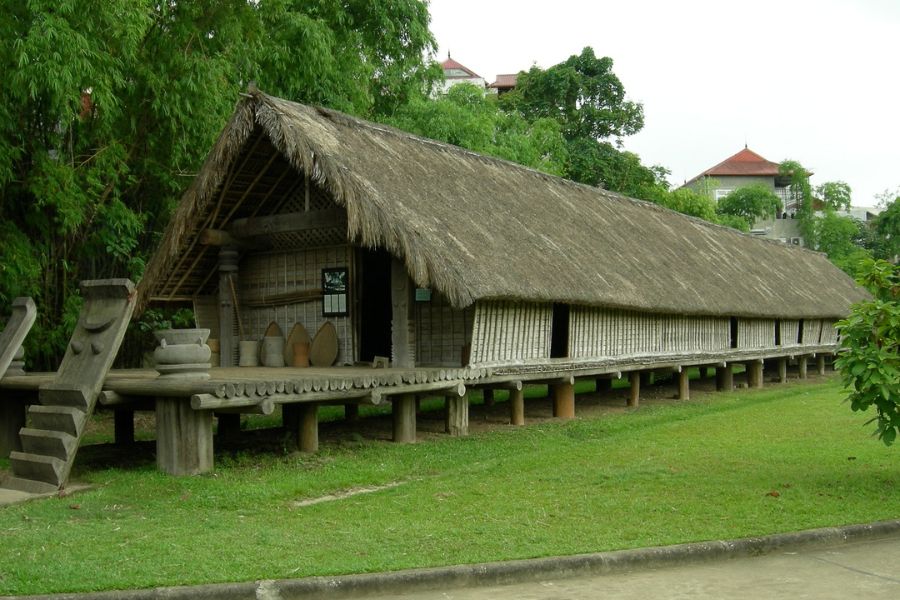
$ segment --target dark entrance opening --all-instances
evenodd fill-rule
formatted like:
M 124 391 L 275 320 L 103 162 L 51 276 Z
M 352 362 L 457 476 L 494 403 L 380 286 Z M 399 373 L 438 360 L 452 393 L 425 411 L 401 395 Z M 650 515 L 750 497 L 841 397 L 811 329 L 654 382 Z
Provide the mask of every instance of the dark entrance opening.
M 551 358 L 561 358 L 568 357 L 569 335 L 569 306 L 566 304 L 553 304 L 551 336 Z
M 391 255 L 383 250 L 372 250 L 362 249 L 359 253 L 359 267 L 361 272 L 359 276 L 359 338 L 360 342 L 359 360 L 368 362 L 373 360 L 374 356 L 391 356 L 391 324 L 392 316 L 391 293 Z
M 803 319 L 800 319 L 799 322 L 797 340 L 797 344 L 803 344 L 804 321 Z
M 730 322 L 730 348 L 734 349 L 738 348 L 738 321 L 736 317 L 731 317 Z
M 775 345 L 778 346 L 782 345 L 781 336 L 781 321 L 777 319 L 775 321 Z

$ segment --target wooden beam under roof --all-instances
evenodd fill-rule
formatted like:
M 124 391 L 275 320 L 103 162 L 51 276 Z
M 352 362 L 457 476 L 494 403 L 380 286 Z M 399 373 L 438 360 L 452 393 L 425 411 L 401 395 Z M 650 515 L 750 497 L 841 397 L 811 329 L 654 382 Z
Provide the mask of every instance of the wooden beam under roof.
M 342 226 L 345 224 L 344 210 L 340 208 L 329 208 L 329 209 L 264 216 L 238 219 L 232 222 L 229 231 L 232 237 L 239 239 L 310 230 Z

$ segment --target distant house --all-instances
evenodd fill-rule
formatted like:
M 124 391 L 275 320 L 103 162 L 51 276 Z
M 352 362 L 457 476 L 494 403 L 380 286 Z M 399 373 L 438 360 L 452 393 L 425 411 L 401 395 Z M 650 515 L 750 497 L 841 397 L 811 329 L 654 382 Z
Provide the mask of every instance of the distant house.
M 489 91 L 495 92 L 499 95 L 502 95 L 516 88 L 517 80 L 517 74 L 498 74 L 496 80 L 488 86 Z
M 756 235 L 798 245 L 803 245 L 798 222 L 794 219 L 799 207 L 790 187 L 791 179 L 780 174 L 779 164 L 768 160 L 746 147 L 742 150 L 686 182 L 683 187 L 688 187 L 700 192 L 705 192 L 717 202 L 736 189 L 751 185 L 762 185 L 770 189 L 781 199 L 784 211 L 773 220 L 761 220 L 754 224 L 751 232 Z
M 450 57 L 449 52 L 447 59 L 440 64 L 442 68 L 445 80 L 441 92 L 445 93 L 453 86 L 462 83 L 470 83 L 482 89 L 486 88 L 486 83 L 485 79 L 470 69 Z

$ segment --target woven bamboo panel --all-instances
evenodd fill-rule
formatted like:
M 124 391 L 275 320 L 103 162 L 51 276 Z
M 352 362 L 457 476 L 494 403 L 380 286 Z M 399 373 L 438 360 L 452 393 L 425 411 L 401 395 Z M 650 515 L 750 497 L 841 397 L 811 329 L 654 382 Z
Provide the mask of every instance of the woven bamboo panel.
M 798 344 L 798 341 L 800 324 L 799 320 L 782 320 L 780 323 L 781 328 L 780 335 L 781 344 L 784 346 L 793 346 Z M 805 335 L 803 340 L 806 341 Z
M 835 321 L 829 320 L 821 320 L 821 326 L 820 343 L 824 345 L 839 343 L 840 338 L 837 330 L 835 327 Z
M 767 348 L 775 348 L 774 326 L 775 326 L 774 320 L 766 319 L 748 319 L 740 318 L 738 321 L 738 349 Z
M 193 307 L 195 318 L 195 323 L 198 328 L 203 328 L 210 329 L 210 338 L 215 339 L 219 338 L 220 327 L 219 324 L 219 302 L 217 296 L 199 296 L 194 298 Z
M 454 309 L 440 293 L 433 292 L 430 302 L 415 302 L 417 365 L 461 366 L 463 346 L 471 343 L 473 322 L 475 310 L 472 306 L 462 310 Z
M 729 323 L 727 319 L 673 315 L 656 315 L 637 312 L 575 306 L 570 311 L 570 339 L 569 355 L 574 358 L 603 358 L 629 355 L 678 353 L 721 350 L 728 347 Z
M 508 302 L 478 302 L 475 307 L 472 333 L 471 364 L 488 363 L 514 363 L 547 359 L 550 354 L 550 335 L 552 323 L 552 305 Z
M 819 345 L 822 333 L 822 321 L 817 319 L 808 319 L 803 321 L 803 345 Z
M 301 323 L 312 337 L 327 319 L 335 325 L 339 342 L 338 364 L 351 363 L 356 359 L 351 317 L 323 317 L 321 296 L 316 296 L 304 301 L 275 306 L 257 307 L 247 307 L 247 303 L 260 302 L 269 297 L 292 293 L 321 289 L 321 269 L 326 268 L 350 267 L 351 248 L 345 245 L 321 248 L 268 253 L 249 256 L 242 261 L 238 277 L 240 291 L 241 315 L 245 339 L 260 339 L 269 323 L 275 320 L 286 336 L 295 323 Z

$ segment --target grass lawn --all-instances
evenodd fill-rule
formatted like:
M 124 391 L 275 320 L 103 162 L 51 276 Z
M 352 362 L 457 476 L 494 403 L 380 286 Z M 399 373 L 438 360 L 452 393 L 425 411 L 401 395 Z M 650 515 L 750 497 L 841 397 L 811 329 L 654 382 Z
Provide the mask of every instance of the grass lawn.
M 97 486 L 86 493 L 0 508 L 0 594 L 47 593 L 341 574 L 589 552 L 763 534 L 900 517 L 900 448 L 887 448 L 871 437 L 866 415 L 851 413 L 836 378 L 721 394 L 696 394 L 692 402 L 670 402 L 595 418 L 503 428 L 457 439 L 445 437 L 405 446 L 359 438 L 326 444 L 318 455 L 241 452 L 217 457 L 216 472 L 200 477 L 174 478 L 158 474 L 149 460 L 125 469 L 91 465 L 76 476 Z M 373 492 L 299 506 L 298 502 L 367 486 L 390 486 Z

